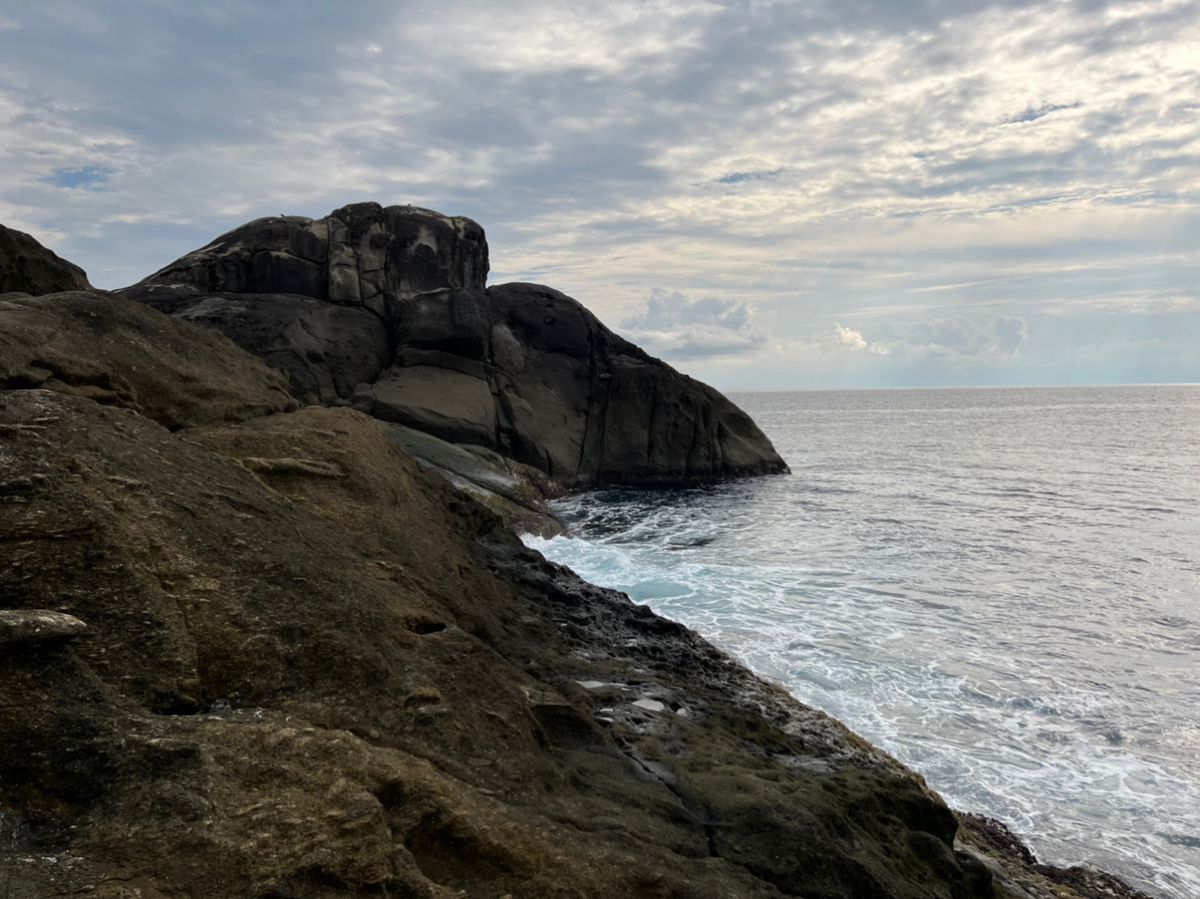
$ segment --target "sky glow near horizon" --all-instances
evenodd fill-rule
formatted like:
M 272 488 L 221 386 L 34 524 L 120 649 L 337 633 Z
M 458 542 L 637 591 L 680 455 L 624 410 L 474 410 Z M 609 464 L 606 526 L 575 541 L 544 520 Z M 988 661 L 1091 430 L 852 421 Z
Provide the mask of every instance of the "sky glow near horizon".
M 180 0 L 0 2 L 0 222 L 28 232 L 86 269 L 97 287 L 123 287 L 245 220 L 280 213 L 320 216 L 347 202 L 411 203 L 475 218 L 488 230 L 494 283 L 519 279 L 546 283 L 580 299 L 614 329 L 697 377 L 728 387 L 929 386 L 1200 381 L 1200 0 L 1149 2 L 695 2 L 390 2 L 258 4 Z

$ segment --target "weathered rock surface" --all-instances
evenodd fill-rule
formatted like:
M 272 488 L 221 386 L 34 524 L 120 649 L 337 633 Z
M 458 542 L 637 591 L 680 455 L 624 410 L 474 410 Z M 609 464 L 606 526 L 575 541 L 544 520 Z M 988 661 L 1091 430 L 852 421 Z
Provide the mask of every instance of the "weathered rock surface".
M 89 290 L 90 286 L 85 273 L 81 268 L 59 257 L 28 234 L 0 225 L 0 295 L 12 292 L 34 295 L 73 290 Z
M 291 216 L 258 219 L 217 238 L 213 243 L 194 251 L 140 282 L 137 288 L 153 295 L 164 289 L 176 293 L 295 294 L 366 309 L 384 318 L 395 300 L 427 290 L 449 287 L 483 287 L 489 267 L 487 246 L 482 228 L 468 218 L 447 216 L 414 206 L 382 207 L 374 202 L 344 206 L 320 220 Z
M 267 369 L 217 332 L 195 325 L 171 320 L 138 303 L 99 293 L 72 292 L 40 297 L 13 295 L 0 298 L 0 389 L 40 388 L 82 396 L 102 403 L 126 407 L 142 413 L 167 428 L 244 419 L 296 407 L 281 373 Z
M 786 467 L 754 422 L 718 392 L 680 374 L 608 330 L 578 302 L 550 288 L 526 283 L 485 288 L 489 253 L 482 229 L 476 223 L 415 208 L 356 204 L 319 220 L 291 217 L 255 220 L 120 293 L 168 313 L 219 329 L 244 348 L 288 373 L 295 394 L 308 402 L 348 403 L 380 419 L 424 432 L 451 443 L 482 448 L 539 471 L 564 488 L 611 482 L 673 486 L 724 477 L 786 471 Z

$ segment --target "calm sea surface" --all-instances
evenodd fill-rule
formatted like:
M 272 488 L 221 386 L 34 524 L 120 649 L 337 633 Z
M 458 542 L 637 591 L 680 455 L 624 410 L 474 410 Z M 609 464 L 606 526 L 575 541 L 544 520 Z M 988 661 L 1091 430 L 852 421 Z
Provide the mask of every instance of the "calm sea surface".
M 558 506 L 574 536 L 528 542 L 593 581 L 620 589 L 702 633 L 807 703 L 828 711 L 920 772 L 954 805 L 1008 822 L 1047 861 L 1095 864 L 1160 897 L 1200 898 L 1200 386 L 1098 388 L 730 393 L 772 439 L 794 474 L 669 493 L 605 490 L 571 497 Z

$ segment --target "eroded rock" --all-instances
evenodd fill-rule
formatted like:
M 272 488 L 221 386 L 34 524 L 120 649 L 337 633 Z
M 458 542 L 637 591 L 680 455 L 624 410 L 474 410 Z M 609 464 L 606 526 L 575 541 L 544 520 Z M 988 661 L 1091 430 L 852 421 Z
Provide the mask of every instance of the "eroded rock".
M 38 297 L 12 296 L 0 299 L 0 388 L 11 391 L 41 389 L 80 396 L 104 404 L 123 407 L 142 413 L 169 428 L 253 417 L 296 407 L 282 375 L 264 365 L 209 328 L 171 320 L 139 303 L 99 293 L 71 292 Z

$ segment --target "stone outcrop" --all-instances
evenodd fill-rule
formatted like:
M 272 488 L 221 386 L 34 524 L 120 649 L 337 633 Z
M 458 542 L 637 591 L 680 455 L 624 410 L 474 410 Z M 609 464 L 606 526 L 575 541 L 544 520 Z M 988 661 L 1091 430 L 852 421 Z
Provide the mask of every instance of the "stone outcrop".
M 536 469 L 562 488 L 609 483 L 680 485 L 726 477 L 786 471 L 786 466 L 751 419 L 717 391 L 682 375 L 611 332 L 578 302 L 548 287 L 517 283 L 485 288 L 489 254 L 482 229 L 472 221 L 414 208 L 356 204 L 320 220 L 286 217 L 255 220 L 120 293 L 173 315 L 221 330 L 238 344 L 288 374 L 295 394 L 308 402 L 351 405 L 375 417 L 459 445 L 490 451 L 511 463 Z
M 59 257 L 28 234 L 0 225 L 0 295 L 12 292 L 35 295 L 74 290 L 89 290 L 90 286 L 85 273 L 81 268 Z

